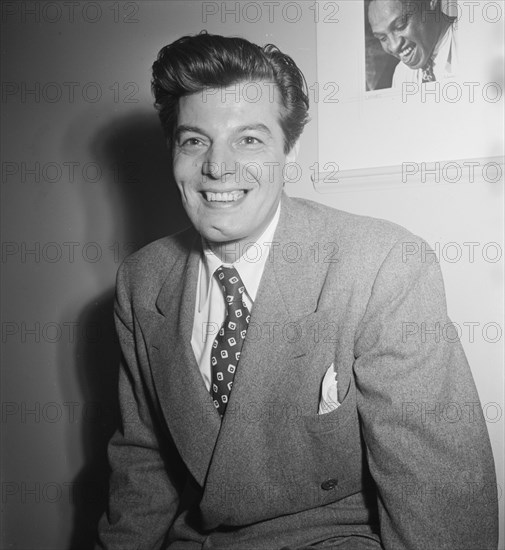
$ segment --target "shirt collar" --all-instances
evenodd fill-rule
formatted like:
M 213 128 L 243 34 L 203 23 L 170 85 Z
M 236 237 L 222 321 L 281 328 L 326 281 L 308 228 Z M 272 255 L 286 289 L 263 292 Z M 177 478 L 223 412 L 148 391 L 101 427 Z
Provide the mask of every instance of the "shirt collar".
M 445 33 L 440 37 L 436 45 L 432 55 L 433 63 L 434 68 L 437 64 L 437 59 L 441 60 L 442 63 L 450 63 L 450 58 L 453 35 L 453 22 L 447 29 Z
M 280 216 L 280 200 L 277 209 L 271 221 L 260 237 L 244 251 L 241 250 L 242 254 L 238 259 L 231 264 L 223 264 L 222 260 L 214 254 L 202 237 L 202 245 L 203 251 L 200 264 L 200 284 L 199 311 L 201 311 L 209 297 L 211 283 L 211 279 L 218 268 L 222 265 L 228 266 L 230 265 L 236 268 L 244 284 L 246 292 L 253 303 L 255 300 L 272 241 Z

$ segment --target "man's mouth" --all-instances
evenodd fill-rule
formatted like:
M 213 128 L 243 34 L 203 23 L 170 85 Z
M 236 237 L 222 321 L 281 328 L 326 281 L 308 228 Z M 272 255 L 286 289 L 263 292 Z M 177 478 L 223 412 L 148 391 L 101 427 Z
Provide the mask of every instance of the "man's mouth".
M 402 62 L 406 64 L 412 59 L 412 55 L 415 49 L 415 45 L 409 45 L 401 50 L 399 53 L 399 56 Z
M 237 191 L 227 192 L 216 192 L 218 193 L 207 191 L 202 193 L 208 202 L 235 202 L 242 198 L 245 195 L 246 191 L 242 190 Z

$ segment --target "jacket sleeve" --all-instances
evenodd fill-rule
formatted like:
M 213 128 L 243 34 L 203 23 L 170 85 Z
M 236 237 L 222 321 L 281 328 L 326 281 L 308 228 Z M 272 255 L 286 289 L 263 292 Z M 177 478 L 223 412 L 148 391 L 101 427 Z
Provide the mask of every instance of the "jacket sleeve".
M 156 424 L 153 404 L 150 400 L 140 366 L 138 343 L 135 338 L 128 275 L 128 258 L 119 269 L 116 286 L 115 317 L 116 328 L 121 348 L 121 360 L 118 381 L 121 424 L 109 443 L 108 456 L 111 469 L 108 510 L 102 517 L 99 524 L 98 548 L 110 550 L 135 550 L 160 548 L 175 516 L 179 502 L 178 489 L 183 473 L 180 459 L 166 432 L 162 434 Z
M 434 253 L 417 237 L 407 237 L 395 243 L 378 271 L 364 315 L 359 325 L 355 342 L 355 372 L 357 387 L 357 400 L 370 471 L 377 485 L 381 537 L 385 550 L 474 550 L 497 549 L 497 491 L 494 465 L 488 433 L 473 378 L 458 336 L 458 329 L 447 316 L 442 276 Z

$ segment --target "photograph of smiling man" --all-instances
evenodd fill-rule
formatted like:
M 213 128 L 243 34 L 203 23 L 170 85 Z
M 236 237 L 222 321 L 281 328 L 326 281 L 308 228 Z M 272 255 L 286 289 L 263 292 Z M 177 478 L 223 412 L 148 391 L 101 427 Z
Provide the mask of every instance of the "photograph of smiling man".
M 367 19 L 366 48 L 367 52 L 366 63 L 368 89 L 392 88 L 402 88 L 404 83 L 413 83 L 420 84 L 454 78 L 458 70 L 456 17 L 448 15 L 451 7 L 439 0 L 366 0 L 365 5 L 365 15 Z M 380 52 L 379 44 L 385 53 L 386 57 Z M 378 75 L 374 80 L 369 74 Z

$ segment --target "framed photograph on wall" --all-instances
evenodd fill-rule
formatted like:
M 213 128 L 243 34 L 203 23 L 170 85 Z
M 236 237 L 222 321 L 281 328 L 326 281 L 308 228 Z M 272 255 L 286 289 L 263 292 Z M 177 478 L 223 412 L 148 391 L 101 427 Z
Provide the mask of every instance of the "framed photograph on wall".
M 332 89 L 334 93 L 318 96 L 319 174 L 314 174 L 314 186 L 323 193 L 347 185 L 371 185 L 386 180 L 394 184 L 404 184 L 406 170 L 410 172 L 412 183 L 432 166 L 447 166 L 448 174 L 467 163 L 470 176 L 473 163 L 492 164 L 498 177 L 503 165 L 503 34 L 504 1 L 472 3 L 461 0 L 342 0 L 338 3 L 338 16 L 331 21 L 319 20 L 317 27 L 318 88 L 322 91 Z

